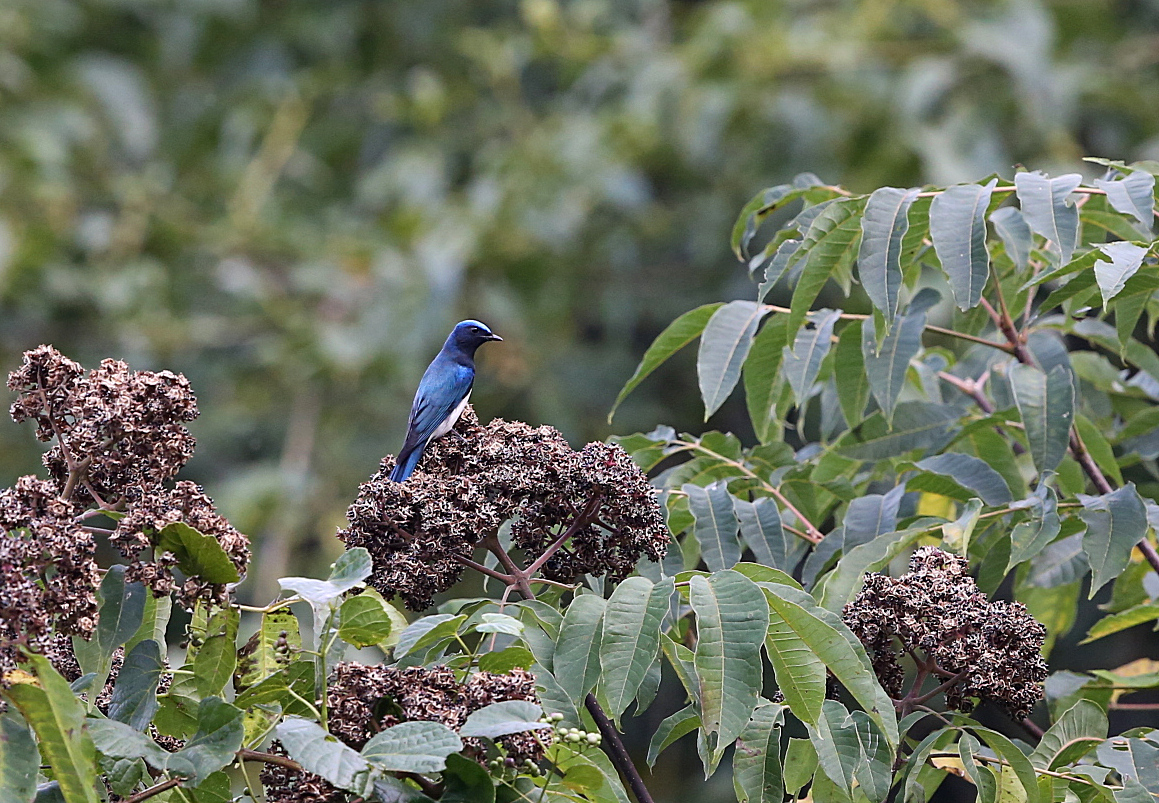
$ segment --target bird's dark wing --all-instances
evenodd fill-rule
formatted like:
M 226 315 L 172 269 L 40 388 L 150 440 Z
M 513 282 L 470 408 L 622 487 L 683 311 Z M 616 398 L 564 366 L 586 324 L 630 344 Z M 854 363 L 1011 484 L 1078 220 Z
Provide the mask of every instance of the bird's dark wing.
M 474 377 L 474 368 L 449 360 L 444 360 L 440 357 L 431 363 L 421 380 L 415 397 L 410 416 L 407 435 L 402 452 L 408 453 L 415 448 L 424 445 L 438 427 L 448 417 L 471 390 Z

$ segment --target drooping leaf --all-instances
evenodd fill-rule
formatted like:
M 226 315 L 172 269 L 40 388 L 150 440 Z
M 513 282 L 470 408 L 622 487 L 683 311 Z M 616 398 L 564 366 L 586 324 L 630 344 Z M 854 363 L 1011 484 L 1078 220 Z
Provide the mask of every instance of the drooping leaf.
M 849 713 L 839 701 L 825 699 L 821 716 L 809 726 L 811 740 L 816 750 L 819 766 L 828 778 L 847 795 L 852 793 L 856 772 L 861 760 L 861 748 L 856 729 L 850 721 Z
M 1045 483 L 1041 483 L 1039 489 L 1041 503 L 1036 515 L 1028 521 L 1021 522 L 1013 528 L 1011 536 L 1011 552 L 1007 566 L 1007 571 L 1025 561 L 1034 557 L 1054 541 L 1060 532 L 1060 521 L 1057 511 L 1057 499 L 1053 489 Z
M 833 328 L 840 315 L 840 310 L 823 309 L 810 314 L 813 325 L 812 329 L 801 329 L 797 334 L 792 349 L 785 345 L 783 356 L 783 371 L 793 390 L 798 408 L 808 399 L 823 360 L 830 350 Z
M 918 527 L 882 535 L 848 550 L 842 557 L 835 568 L 823 578 L 823 585 L 813 593 L 820 591 L 820 606 L 836 613 L 852 600 L 862 584 L 862 579 L 867 572 L 881 570 L 900 553 L 914 544 L 928 530 Z
M 785 794 L 780 751 L 781 724 L 783 719 L 783 707 L 772 702 L 756 707 L 748 724 L 739 736 L 733 761 L 733 783 L 738 803 L 782 803 Z
M 869 800 L 885 800 L 891 788 L 893 752 L 875 721 L 862 711 L 855 710 L 850 713 L 850 723 L 858 741 L 860 753 L 860 759 L 854 769 L 853 775 Z
M 602 623 L 606 602 L 603 598 L 592 594 L 584 594 L 575 598 L 567 610 L 562 623 L 553 660 L 554 675 L 560 686 L 574 704 L 578 705 L 599 678 Z
M 773 667 L 777 685 L 791 711 L 803 722 L 815 723 L 820 716 L 826 688 L 826 672 L 824 663 L 813 652 L 803 637 L 774 607 L 770 611 L 770 621 L 766 639 L 766 652 Z
M 237 653 L 236 641 L 240 617 L 239 610 L 231 607 L 222 609 L 214 613 L 208 623 L 203 641 L 193 661 L 193 681 L 198 694 L 204 697 L 220 694 L 230 680 L 236 667 Z
M 0 799 L 14 803 L 31 803 L 36 796 L 38 771 L 40 760 L 40 754 L 32 731 L 29 726 L 12 712 L 0 715 Z
M 1004 736 L 994 731 L 980 727 L 971 727 L 971 732 L 983 741 L 1004 761 L 1010 766 L 1025 795 L 1026 803 L 1038 803 L 1040 796 L 1039 789 L 1033 767 L 1029 760 L 1016 745 Z
M 663 616 L 667 612 L 674 587 L 672 578 L 667 578 L 654 585 L 650 580 L 637 576 L 627 578 L 616 587 L 605 607 L 600 655 L 603 683 L 602 688 L 609 715 L 617 722 L 621 714 L 635 697 L 659 650 L 659 637 Z
M 757 437 L 763 444 L 770 440 L 775 419 L 775 406 L 781 394 L 782 384 L 780 369 L 786 337 L 787 316 L 780 314 L 768 319 L 755 337 L 749 354 L 745 361 L 742 372 L 746 405 Z
M 701 717 L 715 765 L 727 746 L 733 742 L 745 728 L 756 706 L 761 687 L 761 665 L 760 652 L 769 624 L 768 605 L 761 589 L 749 579 L 734 571 L 722 571 L 705 578 L 694 575 L 690 580 L 690 602 L 697 618 L 698 638 L 695 654 L 695 667 L 698 680 Z
M 1135 545 L 1145 537 L 1148 526 L 1145 507 L 1132 482 L 1111 493 L 1098 497 L 1083 497 L 1084 508 L 1079 515 L 1088 527 L 1083 538 L 1083 548 L 1092 571 L 1090 598 L 1105 584 L 1119 575 L 1126 567 L 1130 559 L 1130 554 Z
M 1024 426 L 1034 464 L 1039 473 L 1056 469 L 1066 452 L 1074 414 L 1074 391 L 1070 374 L 1063 365 L 1056 366 L 1047 374 L 1032 365 L 1013 365 L 1009 373 L 1010 383 Z
M 1095 748 L 1107 737 L 1108 725 L 1107 715 L 1100 706 L 1088 700 L 1079 700 L 1060 717 L 1046 732 L 1029 758 L 1032 764 L 1041 768 L 1051 770 L 1065 764 L 1071 764 Z
M 440 722 L 411 721 L 398 723 L 375 734 L 361 750 L 361 757 L 375 767 L 383 771 L 400 772 L 427 773 L 441 771 L 446 765 L 446 757 L 463 749 L 462 741 L 454 731 Z
M 898 456 L 915 449 L 929 449 L 939 447 L 949 439 L 952 425 L 957 421 L 960 415 L 959 411 L 950 406 L 924 402 L 900 402 L 894 410 L 895 427 L 889 428 L 883 416 L 879 413 L 872 415 L 859 426 L 841 438 L 835 446 L 836 451 L 843 456 L 859 460 L 876 461 Z
M 71 690 L 68 684 L 42 655 L 32 654 L 27 657 L 27 665 L 32 673 L 25 678 L 11 673 L 7 678 L 11 685 L 3 694 L 17 709 L 36 734 L 41 757 L 51 768 L 66 803 L 98 803 L 96 763 L 96 752 L 92 739 L 84 729 L 84 706 Z
M 794 260 L 803 260 L 804 264 L 792 296 L 786 331 L 786 341 L 795 340 L 796 334 L 821 290 L 834 273 L 853 259 L 856 245 L 861 235 L 860 219 L 865 202 L 863 198 L 851 198 L 832 202 L 813 220 L 804 235 L 801 247 L 794 256 Z
M 703 488 L 692 484 L 685 485 L 683 489 L 688 495 L 689 508 L 695 520 L 693 532 L 700 546 L 701 553 L 710 571 L 718 571 L 729 568 L 738 562 L 741 556 L 741 550 L 737 537 L 738 525 L 732 497 L 727 490 L 727 482 L 722 480 Z
M 1088 569 L 1087 559 L 1083 549 L 1083 532 L 1078 532 L 1053 542 L 1040 552 L 1031 563 L 1031 568 L 1026 580 L 1031 585 L 1047 588 L 1073 582 L 1081 577 Z
M 882 312 L 888 325 L 897 314 L 902 282 L 900 259 L 903 239 L 909 226 L 907 212 L 919 192 L 915 189 L 906 190 L 888 187 L 876 189 L 869 197 L 861 223 L 862 239 L 858 256 L 859 274 L 866 292 L 875 307 Z
M 109 718 L 128 724 L 136 730 L 144 730 L 151 721 L 159 706 L 156 697 L 156 692 L 162 670 L 162 661 L 160 648 L 157 642 L 150 639 L 139 642 L 126 656 L 114 687 L 108 711 Z
M 239 572 L 216 538 L 211 535 L 201 533 L 183 522 L 173 522 L 165 527 L 160 533 L 156 547 L 159 552 L 166 551 L 171 552 L 177 559 L 179 567 L 187 576 L 196 577 L 206 582 L 222 584 L 235 583 L 240 580 Z
M 1131 172 L 1116 180 L 1095 180 L 1095 186 L 1105 191 L 1108 203 L 1118 212 L 1132 216 L 1141 223 L 1147 232 L 1151 231 L 1154 221 L 1154 194 L 1155 176 L 1145 171 L 1139 170 Z
M 715 311 L 704 328 L 698 354 L 697 369 L 701 394 L 704 403 L 706 420 L 720 407 L 735 387 L 740 376 L 741 368 L 748 354 L 761 319 L 768 312 L 767 308 L 754 301 L 731 301 Z
M 801 239 L 788 239 L 778 244 L 775 251 L 765 264 L 765 269 L 763 277 L 758 287 L 757 302 L 763 303 L 767 295 L 773 288 L 788 272 L 794 261 L 794 258 L 802 243 Z
M 929 214 L 931 239 L 941 265 L 947 276 L 958 307 L 964 311 L 977 306 L 989 276 L 989 256 L 986 246 L 986 214 L 997 178 L 984 185 L 969 184 L 949 187 L 932 200 Z
M 193 778 L 195 784 L 199 783 L 212 773 L 221 769 L 233 761 L 235 753 L 240 749 L 244 735 L 243 712 L 238 708 L 216 697 L 209 697 L 201 700 L 197 713 L 198 729 L 176 755 L 191 763 L 194 769 Z
M 467 619 L 465 615 L 435 614 L 415 620 L 403 631 L 393 653 L 396 658 L 403 658 L 411 654 L 432 646 L 440 641 L 453 639 Z
M 700 719 L 693 705 L 689 705 L 671 715 L 661 722 L 650 740 L 647 756 L 648 767 L 653 767 L 660 753 L 678 739 L 700 727 Z
M 920 470 L 949 477 L 956 483 L 974 492 L 988 505 L 993 506 L 1006 505 L 1012 501 L 1010 491 L 1004 478 L 985 461 L 976 457 L 954 452 L 949 452 L 921 460 L 916 465 Z
M 874 319 L 866 319 L 862 324 L 862 352 L 867 379 L 874 397 L 885 414 L 887 422 L 892 423 L 896 404 L 903 387 L 909 363 L 921 349 L 921 339 L 926 320 L 925 311 L 907 314 L 898 325 L 894 326 L 878 345 Z
M 1094 263 L 1094 274 L 1105 306 L 1121 292 L 1129 279 L 1134 276 L 1142 265 L 1143 259 L 1148 252 L 1148 248 L 1131 242 L 1117 241 L 1098 246 L 1099 250 L 1111 261 L 1100 259 Z
M 784 771 L 785 793 L 795 795 L 807 783 L 812 780 L 817 766 L 817 758 L 816 751 L 809 739 L 801 738 L 790 738 L 785 752 Z
M 625 397 L 661 364 L 674 354 L 701 334 L 711 317 L 724 304 L 715 303 L 702 306 L 683 314 L 666 327 L 647 350 L 635 371 L 620 391 L 608 415 L 608 422 L 610 424 L 616 410 Z
M 1081 184 L 1082 176 L 1078 174 L 1067 174 L 1051 179 L 1040 172 L 1018 172 L 1015 177 L 1016 191 L 1023 214 L 1030 228 L 1051 242 L 1060 253 L 1060 265 L 1069 262 L 1078 240 L 1079 214 L 1077 207 L 1066 199 Z
M 1033 243 L 1032 233 L 1021 210 L 1014 206 L 1000 207 L 992 213 L 989 218 L 1003 242 L 1006 252 L 1021 271 L 1028 265 L 1029 254 Z
M 785 534 L 778 509 L 774 500 L 768 497 L 762 497 L 750 502 L 733 497 L 733 503 L 743 541 L 752 552 L 758 563 L 768 566 L 785 569 L 788 551 Z
M 329 734 L 316 723 L 300 717 L 289 717 L 278 725 L 275 732 L 287 754 L 309 772 L 319 775 L 339 787 L 363 796 L 369 796 L 373 788 L 373 773 L 369 762 L 361 755 Z
M 871 541 L 880 535 L 893 531 L 896 525 L 899 506 L 906 489 L 902 486 L 898 486 L 884 494 L 867 494 L 851 501 L 848 506 L 842 523 L 845 535 L 844 546 L 846 550 Z
M 126 567 L 122 565 L 114 565 L 108 570 L 102 580 L 100 588 L 101 603 L 96 638 L 100 646 L 103 660 L 107 662 L 116 648 L 124 644 L 136 632 L 143 622 L 146 594 L 145 586 L 139 582 L 126 582 L 124 578 Z
M 869 380 L 866 374 L 862 350 L 862 321 L 851 321 L 841 332 L 834 354 L 834 377 L 838 398 L 844 419 L 849 427 L 854 427 L 862 420 L 870 394 Z

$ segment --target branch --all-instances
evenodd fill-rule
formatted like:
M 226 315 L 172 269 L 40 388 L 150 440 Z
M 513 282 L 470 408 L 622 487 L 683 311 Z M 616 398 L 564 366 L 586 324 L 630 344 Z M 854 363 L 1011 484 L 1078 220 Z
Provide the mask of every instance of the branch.
M 138 803 L 175 787 L 181 783 L 183 779 L 178 777 L 173 777 L 146 789 L 125 799 L 123 803 Z
M 589 500 L 582 511 L 577 514 L 565 532 L 554 542 L 533 562 L 524 570 L 529 574 L 533 574 L 538 571 L 565 542 L 581 529 L 590 525 L 597 515 L 600 502 L 602 501 L 602 493 L 596 493 Z
M 471 568 L 477 571 L 507 584 L 511 584 L 514 580 L 511 576 L 495 570 L 471 559 L 455 554 L 451 554 L 452 559 L 464 566 Z

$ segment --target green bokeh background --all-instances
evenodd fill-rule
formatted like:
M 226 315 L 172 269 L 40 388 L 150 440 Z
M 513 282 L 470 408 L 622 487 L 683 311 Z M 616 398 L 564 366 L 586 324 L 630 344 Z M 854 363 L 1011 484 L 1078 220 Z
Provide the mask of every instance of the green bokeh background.
M 728 250 L 728 232 L 739 208 L 755 191 L 807 170 L 857 190 L 970 180 L 1020 164 L 1049 171 L 1084 170 L 1082 155 L 1159 160 L 1159 5 L 1149 0 L 705 0 L 523 0 L 0 0 L 0 365 L 12 369 L 22 351 L 47 341 L 89 366 L 107 356 L 186 373 L 200 396 L 199 450 L 184 475 L 203 483 L 236 525 L 255 539 L 249 598 L 268 599 L 282 574 L 319 574 L 341 548 L 332 535 L 358 485 L 401 440 L 416 379 L 455 320 L 480 317 L 507 340 L 482 350 L 474 401 L 480 413 L 556 425 L 575 443 L 667 423 L 693 431 L 703 426 L 690 353 L 648 379 L 607 426 L 606 411 L 647 344 L 676 315 L 697 304 L 751 293 L 745 273 Z M 27 428 L 0 424 L 0 483 L 38 469 L 41 448 Z M 711 424 L 746 433 L 742 406 L 733 402 Z M 671 769 L 657 786 L 675 799 L 687 799 Z

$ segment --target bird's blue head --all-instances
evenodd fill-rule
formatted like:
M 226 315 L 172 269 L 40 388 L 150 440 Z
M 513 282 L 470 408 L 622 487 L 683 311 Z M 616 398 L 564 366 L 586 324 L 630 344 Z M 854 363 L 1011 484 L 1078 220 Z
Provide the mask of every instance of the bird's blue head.
M 472 355 L 479 346 L 488 341 L 502 341 L 502 338 L 492 332 L 488 326 L 476 320 L 466 320 L 457 324 L 452 331 L 447 340 L 446 346 L 453 346 L 461 351 Z

